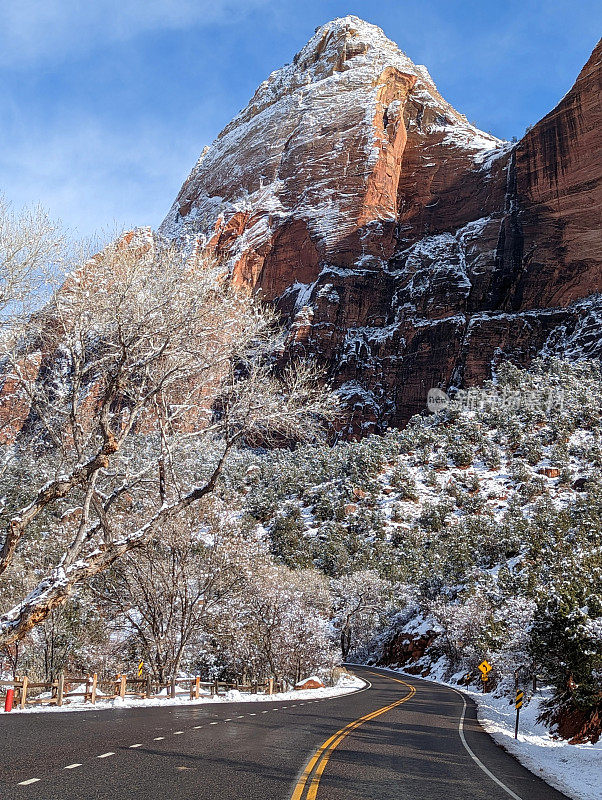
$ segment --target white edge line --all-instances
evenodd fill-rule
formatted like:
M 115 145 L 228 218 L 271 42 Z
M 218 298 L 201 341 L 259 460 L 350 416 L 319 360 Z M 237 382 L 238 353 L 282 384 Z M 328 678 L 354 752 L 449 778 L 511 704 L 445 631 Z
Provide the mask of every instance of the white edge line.
M 460 738 L 464 747 L 475 763 L 479 766 L 482 771 L 511 797 L 515 800 L 523 800 L 491 772 L 475 754 L 467 743 L 464 733 L 464 722 L 467 705 L 466 700 L 462 693 L 452 687 L 447 687 L 450 688 L 460 696 L 463 702 L 463 707 L 459 722 L 458 730 Z
M 467 743 L 464 733 L 464 722 L 467 705 L 466 700 L 462 692 L 449 685 L 426 679 L 426 682 L 434 683 L 437 685 L 442 686 L 453 691 L 460 696 L 463 702 L 463 707 L 459 722 L 458 730 L 460 738 L 464 747 L 472 759 L 482 771 L 511 797 L 515 800 L 522 800 L 522 798 L 514 792 L 492 773 L 475 754 Z M 372 669 L 382 669 L 386 678 L 386 673 L 391 673 L 405 677 L 412 677 L 386 668 L 377 668 Z M 487 731 L 482 731 L 488 735 Z M 363 665 L 355 665 L 360 667 Z

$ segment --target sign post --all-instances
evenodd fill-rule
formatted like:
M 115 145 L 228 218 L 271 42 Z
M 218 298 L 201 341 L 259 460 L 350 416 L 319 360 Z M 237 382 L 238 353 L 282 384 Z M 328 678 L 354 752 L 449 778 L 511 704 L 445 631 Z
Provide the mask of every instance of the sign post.
M 481 678 L 483 685 L 483 693 L 487 692 L 486 691 L 486 686 L 488 679 L 488 674 L 492 669 L 492 665 L 485 659 L 478 667 L 481 673 Z
M 517 739 L 518 737 L 519 720 L 520 708 L 522 707 L 523 703 L 524 692 L 517 689 L 515 697 L 516 718 L 515 725 L 515 733 L 514 738 Z

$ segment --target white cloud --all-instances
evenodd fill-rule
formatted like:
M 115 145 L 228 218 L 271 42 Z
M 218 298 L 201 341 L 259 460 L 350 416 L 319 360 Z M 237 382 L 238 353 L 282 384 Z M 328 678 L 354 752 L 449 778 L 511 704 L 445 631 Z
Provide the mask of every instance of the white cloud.
M 91 118 L 65 120 L 59 130 L 30 132 L 26 137 L 15 136 L 10 142 L 0 143 L 0 174 L 2 178 L 2 194 L 16 206 L 40 203 L 54 219 L 59 219 L 74 230 L 75 235 L 87 237 L 108 229 L 146 225 L 158 226 L 202 148 L 204 131 L 187 140 L 179 136 L 174 146 L 173 131 L 140 121 L 126 132 L 103 126 L 101 121 Z
M 160 29 L 166 30 L 217 23 L 235 22 L 254 9 L 266 5 L 267 0 L 0 0 L 0 65 L 9 66 L 27 65 L 51 58 L 53 62 L 90 52 L 112 42 L 129 40 L 147 32 Z

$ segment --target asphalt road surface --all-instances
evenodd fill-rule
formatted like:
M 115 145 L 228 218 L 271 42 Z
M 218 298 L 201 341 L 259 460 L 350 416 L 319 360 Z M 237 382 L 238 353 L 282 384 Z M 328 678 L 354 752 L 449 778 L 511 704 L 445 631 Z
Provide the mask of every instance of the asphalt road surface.
M 476 722 L 475 706 L 454 691 L 426 681 L 360 668 L 353 670 L 371 684 L 368 688 L 345 696 L 320 700 L 217 704 L 2 716 L 1 722 L 0 797 L 21 800 L 265 800 L 506 800 L 566 800 L 565 796 L 541 781 L 495 744 Z

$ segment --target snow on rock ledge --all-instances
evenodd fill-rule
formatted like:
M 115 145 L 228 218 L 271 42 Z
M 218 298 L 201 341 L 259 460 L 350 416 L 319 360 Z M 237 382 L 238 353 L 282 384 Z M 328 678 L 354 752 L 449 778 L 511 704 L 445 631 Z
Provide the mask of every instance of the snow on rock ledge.
M 242 110 L 201 155 L 161 227 L 161 234 L 190 248 L 209 247 L 228 267 L 235 283 L 276 303 L 290 329 L 288 351 L 317 355 L 328 366 L 333 382 L 358 406 L 354 387 L 372 402 L 350 412 L 349 435 L 401 425 L 424 408 L 429 388 L 480 384 L 503 358 L 526 366 L 543 349 L 573 357 L 599 355 L 602 330 L 599 311 L 602 288 L 602 122 L 599 98 L 602 44 L 598 44 L 571 91 L 518 143 L 503 142 L 479 130 L 442 98 L 426 68 L 414 63 L 378 28 L 350 15 L 323 25 L 289 64 L 272 73 Z M 585 313 L 588 297 L 596 313 Z
M 280 294 L 296 281 L 307 283 L 316 279 L 320 260 L 330 257 L 351 264 L 372 245 L 358 233 L 373 221 L 394 222 L 398 212 L 398 188 L 407 136 L 404 112 L 409 96 L 432 109 L 424 132 L 452 140 L 478 160 L 503 143 L 473 127 L 439 95 L 425 67 L 416 66 L 379 28 L 351 15 L 323 25 L 290 64 L 274 72 L 260 85 L 248 106 L 231 121 L 197 162 L 162 226 L 163 235 L 186 242 L 207 242 L 230 259 L 236 281 L 261 288 L 272 297 Z

